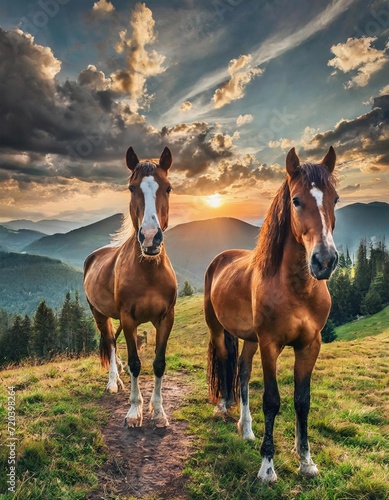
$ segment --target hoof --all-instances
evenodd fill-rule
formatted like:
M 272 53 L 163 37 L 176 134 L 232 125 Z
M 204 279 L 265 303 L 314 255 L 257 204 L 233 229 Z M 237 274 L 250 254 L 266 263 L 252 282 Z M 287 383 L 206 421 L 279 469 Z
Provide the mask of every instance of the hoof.
M 251 428 L 247 429 L 242 429 L 242 425 L 241 424 L 239 420 L 237 424 L 238 432 L 244 440 L 248 440 L 253 441 L 255 440 L 255 436 Z
M 272 483 L 277 481 L 277 475 L 274 468 L 273 459 L 269 460 L 265 458 L 262 461 L 261 467 L 258 473 L 257 477 L 262 481 L 268 483 Z
M 118 392 L 118 385 L 115 383 L 108 383 L 106 389 L 108 392 L 113 394 Z
M 300 463 L 299 472 L 303 475 L 307 477 L 312 478 L 318 476 L 319 472 L 317 467 L 313 462 L 308 464 L 306 463 Z
M 153 423 L 156 428 L 164 428 L 169 426 L 169 422 L 167 417 L 163 409 L 155 411 L 153 410 L 155 409 L 150 408 L 151 418 L 151 419 Z
M 120 389 L 121 390 L 123 390 L 124 392 L 125 387 L 123 382 L 118 376 L 117 380 L 118 386 Z
M 142 408 L 137 407 L 133 408 L 131 407 L 126 416 L 124 421 L 126 426 L 129 428 L 137 427 L 141 427 L 143 418 L 142 417 Z

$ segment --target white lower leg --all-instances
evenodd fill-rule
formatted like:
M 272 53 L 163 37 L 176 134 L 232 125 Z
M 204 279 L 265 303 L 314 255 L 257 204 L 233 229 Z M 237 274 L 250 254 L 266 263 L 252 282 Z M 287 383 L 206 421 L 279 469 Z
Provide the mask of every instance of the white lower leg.
M 162 395 L 162 377 L 155 377 L 155 383 L 151 399 L 150 404 L 151 417 L 156 427 L 165 427 L 169 426 L 168 420 L 163 408 L 162 404 L 163 400 Z
M 244 405 L 241 397 L 240 402 L 240 418 L 238 422 L 238 430 L 244 440 L 254 440 L 255 436 L 252 430 L 252 418 L 250 413 L 249 404 L 249 399 L 247 395 L 247 403 Z
M 310 477 L 315 477 L 319 474 L 318 469 L 316 465 L 313 461 L 310 454 L 310 449 L 308 441 L 306 449 L 302 449 L 301 442 L 300 428 L 296 420 L 296 444 L 295 442 L 297 452 L 300 458 L 299 472 L 304 475 Z
M 110 361 L 109 374 L 109 378 L 107 386 L 107 390 L 112 393 L 118 393 L 118 384 L 121 389 L 124 389 L 124 385 L 119 376 L 116 360 L 116 349 L 114 346 L 111 350 Z
M 143 399 L 139 389 L 138 381 L 138 377 L 134 377 L 130 372 L 131 376 L 131 389 L 129 403 L 130 401 L 130 408 L 125 418 L 125 422 L 128 427 L 140 427 L 142 424 L 142 417 Z
M 277 481 L 277 475 L 275 471 L 274 466 L 273 459 L 269 459 L 265 457 L 263 457 L 260 469 L 258 473 L 258 478 L 265 482 L 273 482 Z

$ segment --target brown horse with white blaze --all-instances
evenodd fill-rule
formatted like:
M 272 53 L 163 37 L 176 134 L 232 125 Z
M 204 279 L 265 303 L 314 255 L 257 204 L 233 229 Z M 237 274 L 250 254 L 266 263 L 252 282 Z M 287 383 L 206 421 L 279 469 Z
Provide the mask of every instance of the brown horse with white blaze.
M 168 171 L 172 162 L 170 149 L 165 148 L 157 164 L 152 161 L 144 161 L 140 162 L 133 149 L 129 147 L 126 157 L 127 166 L 131 172 L 129 186 L 131 197 L 129 211 L 133 229 L 121 244 L 100 248 L 87 257 L 84 267 L 84 289 L 94 317 L 101 334 L 100 353 L 102 365 L 110 370 L 107 391 L 118 392 L 118 385 L 123 388 L 119 375 L 116 353 L 116 338 L 123 329 L 127 345 L 129 370 L 131 379 L 130 407 L 125 420 L 129 427 L 141 426 L 143 401 L 138 382 L 141 365 L 137 348 L 137 328 L 141 323 L 151 322 L 156 329 L 156 347 L 153 365 L 155 380 L 150 406 L 153 421 L 158 428 L 170 425 L 162 405 L 162 380 L 165 369 L 165 354 L 168 340 L 174 321 L 174 309 L 177 293 L 177 281 L 163 243 L 163 233 L 168 226 L 170 183 L 168 179 Z M 121 321 L 115 336 L 110 317 Z
M 293 147 L 286 157 L 287 176 L 271 205 L 261 229 L 257 245 L 253 251 L 231 250 L 219 254 L 208 267 L 205 277 L 205 315 L 211 337 L 209 349 L 208 378 L 210 396 L 220 412 L 225 412 L 236 399 L 240 389 L 240 416 L 238 428 L 244 439 L 254 439 L 251 423 L 248 386 L 252 368 L 252 360 L 259 343 L 264 379 L 263 409 L 265 421 L 265 429 L 261 448 L 262 462 L 258 475 L 262 481 L 277 481 L 273 460 L 274 452 L 273 433 L 274 421 L 281 405 L 276 376 L 276 360 L 285 346 L 293 346 L 295 355 L 294 375 L 295 385 L 294 401 L 296 416 L 296 448 L 300 458 L 300 472 L 308 476 L 317 476 L 318 470 L 311 457 L 308 439 L 307 426 L 310 403 L 310 386 L 311 374 L 320 350 L 322 330 L 328 318 L 331 302 L 326 282 L 337 265 L 338 257 L 332 234 L 335 226 L 334 208 L 338 200 L 333 173 L 336 160 L 335 150 L 331 147 L 321 163 L 301 163 Z M 238 361 L 238 339 L 244 340 L 242 351 Z

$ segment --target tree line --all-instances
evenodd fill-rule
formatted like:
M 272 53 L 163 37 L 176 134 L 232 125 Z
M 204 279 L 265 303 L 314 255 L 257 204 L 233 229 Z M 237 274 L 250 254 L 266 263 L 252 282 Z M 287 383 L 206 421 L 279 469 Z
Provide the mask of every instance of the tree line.
M 49 360 L 59 354 L 64 354 L 70 357 L 74 357 L 92 352 L 97 348 L 96 331 L 93 320 L 80 303 L 78 292 L 76 292 L 73 300 L 69 291 L 58 314 L 51 308 L 47 306 L 46 301 L 41 301 L 32 318 L 27 315 L 23 316 L 19 315 L 12 316 L 4 310 L 0 310 L 0 365 L 20 362 L 25 359 L 36 360 L 40 362 Z
M 347 248 L 345 253 L 340 254 L 338 267 L 328 283 L 329 288 L 332 299 L 332 306 L 328 322 L 323 333 L 323 340 L 328 342 L 335 339 L 334 327 L 347 323 L 361 316 L 375 314 L 389 304 L 389 254 L 385 247 L 385 243 L 380 241 L 374 247 L 373 243 L 367 244 L 366 240 L 361 240 L 354 263 L 351 258 Z

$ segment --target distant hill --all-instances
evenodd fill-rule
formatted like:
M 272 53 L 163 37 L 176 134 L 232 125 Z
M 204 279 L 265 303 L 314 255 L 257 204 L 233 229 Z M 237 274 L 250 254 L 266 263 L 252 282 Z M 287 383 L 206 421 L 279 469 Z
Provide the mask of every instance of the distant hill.
M 237 219 L 231 218 L 217 218 L 200 221 L 190 222 L 176 226 L 165 233 L 165 243 L 167 251 L 178 277 L 178 281 L 182 284 L 183 280 L 187 280 L 197 287 L 202 287 L 205 271 L 209 264 L 216 255 L 222 251 L 235 248 L 248 249 L 253 249 L 256 245 L 259 228 Z
M 81 300 L 86 304 L 83 292 L 83 280 L 81 272 L 59 261 L 45 257 L 13 253 L 0 253 L 0 307 L 12 313 L 27 314 L 33 314 L 41 300 L 45 300 L 50 307 L 59 308 L 63 303 L 67 291 L 79 290 Z
M 50 236 L 46 236 L 25 247 L 24 251 L 30 254 L 41 255 L 57 258 L 68 264 L 81 268 L 83 267 L 83 263 L 87 255 L 99 247 L 106 245 L 110 242 L 110 235 L 117 231 L 121 227 L 122 218 L 122 214 L 117 214 L 103 220 L 69 232 L 65 234 L 55 234 Z
M 43 233 L 35 231 L 20 229 L 22 230 L 16 230 L 10 229 L 0 225 L 0 248 L 5 251 L 16 252 L 20 252 L 26 246 L 42 237 Z
M 85 225 L 85 223 L 83 223 L 72 221 L 66 221 L 54 219 L 46 219 L 35 222 L 30 220 L 24 219 L 14 220 L 1 224 L 6 228 L 15 230 L 22 229 L 27 229 L 37 231 L 43 233 L 47 235 L 51 235 L 57 233 L 66 233 L 74 229 L 81 227 Z
M 389 204 L 381 202 L 373 202 L 367 204 L 359 203 L 351 204 L 341 208 L 336 211 L 336 226 L 334 234 L 334 238 L 339 250 L 345 251 L 347 246 L 351 256 L 356 253 L 360 241 L 365 238 L 368 240 L 381 240 L 384 238 L 389 245 Z

